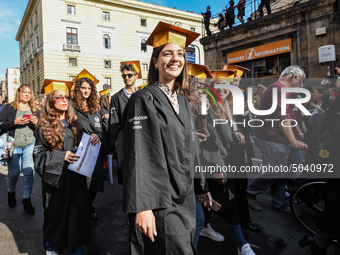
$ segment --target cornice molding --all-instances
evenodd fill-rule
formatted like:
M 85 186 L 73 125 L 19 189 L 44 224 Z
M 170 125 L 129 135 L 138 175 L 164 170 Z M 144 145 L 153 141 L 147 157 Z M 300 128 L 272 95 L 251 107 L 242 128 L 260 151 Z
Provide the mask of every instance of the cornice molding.
M 102 28 L 115 29 L 115 27 L 111 26 L 98 24 L 97 26 Z
M 71 23 L 80 24 L 83 22 L 73 20 L 65 19 L 61 19 L 62 22 L 66 22 Z

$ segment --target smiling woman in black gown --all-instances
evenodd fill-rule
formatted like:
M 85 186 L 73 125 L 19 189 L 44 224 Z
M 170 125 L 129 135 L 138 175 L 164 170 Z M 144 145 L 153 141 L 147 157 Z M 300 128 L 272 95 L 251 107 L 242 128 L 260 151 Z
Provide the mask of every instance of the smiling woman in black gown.
M 123 169 L 124 179 L 123 192 L 124 208 L 130 215 L 130 234 L 131 254 L 194 254 L 192 243 L 194 235 L 196 222 L 194 187 L 193 179 L 190 175 L 190 164 L 192 155 L 189 144 L 197 139 L 193 129 L 192 116 L 190 106 L 184 94 L 188 93 L 188 74 L 184 48 L 196 38 L 199 34 L 174 26 L 160 22 L 151 35 L 146 43 L 154 47 L 150 65 L 148 80 L 149 85 L 131 95 L 123 113 L 122 124 L 124 146 L 123 151 Z M 164 42 L 161 38 L 167 38 Z

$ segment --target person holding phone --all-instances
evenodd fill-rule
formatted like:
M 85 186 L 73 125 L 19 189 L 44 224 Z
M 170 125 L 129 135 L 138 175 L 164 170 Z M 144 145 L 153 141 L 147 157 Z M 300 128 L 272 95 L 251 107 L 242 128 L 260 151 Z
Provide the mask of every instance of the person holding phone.
M 231 71 L 220 70 L 218 71 L 211 71 L 214 79 L 210 84 L 217 92 L 221 100 L 222 104 L 211 104 L 214 110 L 214 119 L 223 119 L 229 122 L 227 125 L 216 125 L 216 131 L 219 137 L 220 155 L 224 166 L 232 165 L 231 156 L 234 155 L 235 146 L 245 145 L 245 138 L 243 134 L 239 132 L 237 127 L 234 123 L 231 126 L 230 122 L 235 121 L 232 114 L 233 110 L 233 96 L 230 90 L 225 87 L 219 88 L 219 86 L 227 85 L 231 85 L 229 79 Z M 222 207 L 216 214 L 226 221 L 238 246 L 238 254 L 245 255 L 254 255 L 255 253 L 246 241 L 241 228 L 241 221 L 239 215 L 239 199 L 237 192 L 237 188 L 234 182 L 234 179 L 229 176 L 221 176 L 220 178 L 210 179 L 208 180 L 209 190 L 212 196 Z M 210 222 L 211 212 L 206 213 L 205 225 Z
M 212 109 L 208 100 L 205 101 L 207 113 L 208 114 L 202 113 L 202 95 L 207 88 L 205 82 L 208 79 L 212 78 L 211 72 L 207 66 L 190 63 L 188 63 L 188 67 L 190 90 L 190 104 L 195 123 L 196 130 L 196 134 L 199 144 L 199 159 L 200 167 L 208 167 L 215 164 L 222 165 L 220 154 L 219 139 L 216 132 L 216 129 L 213 124 L 214 116 L 214 112 Z M 199 201 L 196 201 L 196 231 L 193 244 L 196 249 L 200 235 L 203 236 L 208 237 L 215 241 L 222 242 L 224 241 L 224 237 L 212 228 L 209 222 L 205 222 L 205 213 L 210 215 L 211 207 L 210 202 L 216 205 L 216 201 L 212 201 L 207 181 L 205 183 L 205 194 L 195 194 Z M 195 187 L 199 186 L 196 181 L 198 176 L 195 176 Z M 208 206 L 204 211 L 201 205 Z
M 8 200 L 8 205 L 13 209 L 16 205 L 16 200 L 15 189 L 21 171 L 23 174 L 23 181 L 24 189 L 22 202 L 26 213 L 31 215 L 35 213 L 35 210 L 31 202 L 31 196 L 34 179 L 34 165 L 32 156 L 35 139 L 34 129 L 38 121 L 37 109 L 34 103 L 34 94 L 30 86 L 26 84 L 23 84 L 17 89 L 15 99 L 10 104 L 6 104 L 0 114 L 0 135 L 5 133 L 14 138 L 14 148 L 12 156 L 8 161 L 8 176 L 7 180 Z
M 34 156 L 35 169 L 42 179 L 42 192 L 44 211 L 43 236 L 43 244 L 46 250 L 46 254 L 49 255 L 62 253 L 67 249 L 69 254 L 83 254 L 81 246 L 89 244 L 90 240 L 90 209 L 88 205 L 88 190 L 86 177 L 68 169 L 69 164 L 76 162 L 79 158 L 75 153 L 83 134 L 83 130 L 75 113 L 71 105 L 68 89 L 72 86 L 72 82 L 65 81 L 61 88 L 61 81 L 58 81 L 58 86 L 54 86 L 54 82 L 50 80 L 45 81 L 46 88 L 42 88 L 47 95 L 42 110 L 42 116 L 38 123 L 37 132 L 37 138 L 34 150 Z M 52 84 L 50 88 L 48 84 Z

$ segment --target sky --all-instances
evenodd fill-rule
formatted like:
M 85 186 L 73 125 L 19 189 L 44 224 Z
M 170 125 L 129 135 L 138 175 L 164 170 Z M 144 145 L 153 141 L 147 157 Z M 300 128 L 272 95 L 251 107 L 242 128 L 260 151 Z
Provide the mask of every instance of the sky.
M 0 79 L 5 76 L 6 69 L 9 67 L 20 67 L 19 52 L 19 43 L 15 39 L 20 23 L 25 11 L 28 1 L 29 0 L 0 0 L 0 74 Z M 222 8 L 225 8 L 227 1 L 218 0 L 209 2 L 193 0 L 146 0 L 146 2 L 172 8 L 174 8 L 185 11 L 192 11 L 195 13 L 200 14 L 200 12 L 205 12 L 208 3 L 211 8 L 212 15 L 217 14 L 222 11 Z M 234 2 L 237 4 L 238 0 Z

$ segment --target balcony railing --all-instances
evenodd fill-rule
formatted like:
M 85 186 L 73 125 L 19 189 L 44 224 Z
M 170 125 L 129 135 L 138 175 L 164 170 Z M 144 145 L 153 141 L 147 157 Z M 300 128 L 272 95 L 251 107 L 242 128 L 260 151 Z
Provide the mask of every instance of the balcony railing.
M 80 52 L 81 50 L 80 45 L 72 44 L 64 44 L 63 46 L 63 50 L 66 51 L 73 51 L 71 52 L 75 51 Z

